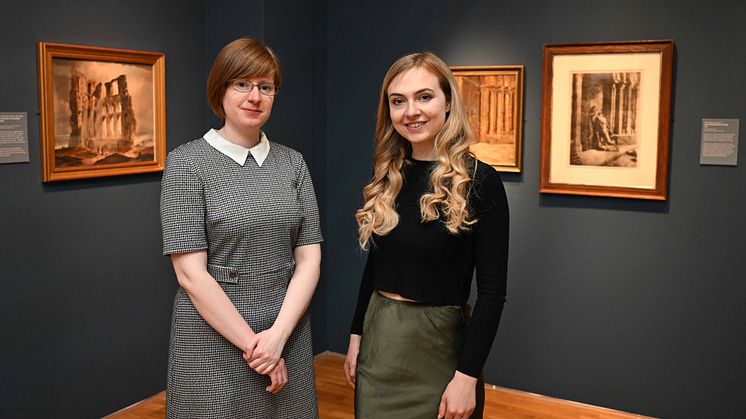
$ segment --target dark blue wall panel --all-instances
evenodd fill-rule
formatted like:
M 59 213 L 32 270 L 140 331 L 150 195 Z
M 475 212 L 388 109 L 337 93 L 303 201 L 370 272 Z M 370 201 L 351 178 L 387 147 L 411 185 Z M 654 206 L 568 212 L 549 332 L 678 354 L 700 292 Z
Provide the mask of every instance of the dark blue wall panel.
M 3 23 L 0 27 L 0 111 L 28 112 L 30 162 L 0 166 L 0 334 L 0 418 L 82 418 L 103 416 L 165 389 L 170 313 L 176 284 L 168 259 L 160 256 L 161 241 L 158 208 L 160 174 L 137 175 L 45 184 L 41 184 L 36 58 L 36 42 L 43 41 L 162 52 L 166 55 L 167 140 L 169 149 L 203 133 L 205 109 L 205 3 L 201 1 L 181 1 L 177 7 L 168 3 L 137 0 L 125 2 L 80 1 L 72 3 L 33 0 L 3 5 Z

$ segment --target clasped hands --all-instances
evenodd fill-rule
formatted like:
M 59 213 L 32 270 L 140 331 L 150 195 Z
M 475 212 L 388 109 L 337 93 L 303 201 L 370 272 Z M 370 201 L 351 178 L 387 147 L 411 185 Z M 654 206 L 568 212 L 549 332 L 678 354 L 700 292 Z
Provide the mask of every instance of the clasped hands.
M 288 383 L 288 377 L 285 362 L 281 355 L 288 336 L 274 328 L 270 328 L 258 333 L 254 334 L 249 340 L 247 345 L 243 353 L 243 357 L 249 366 L 259 374 L 268 375 L 272 383 L 265 390 L 275 395 Z

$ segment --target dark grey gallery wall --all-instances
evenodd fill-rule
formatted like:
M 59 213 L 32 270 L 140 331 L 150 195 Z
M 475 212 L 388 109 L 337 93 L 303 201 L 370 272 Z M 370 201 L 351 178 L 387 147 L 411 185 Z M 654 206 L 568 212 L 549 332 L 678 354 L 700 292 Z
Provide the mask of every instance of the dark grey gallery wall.
M 166 55 L 167 138 L 169 148 L 202 132 L 204 127 L 205 1 L 182 1 L 175 7 L 168 2 L 136 1 L 29 1 L 4 3 L 0 28 L 0 111 L 28 112 L 30 163 L 0 165 L 0 334 L 0 418 L 98 418 L 164 389 L 171 305 L 176 285 L 169 261 L 160 255 L 160 224 L 158 213 L 160 174 L 140 175 L 46 184 L 41 183 L 36 58 L 36 42 L 43 41 L 162 52 Z
M 97 418 L 164 389 L 171 303 L 176 286 L 168 259 L 161 257 L 158 201 L 160 174 L 140 175 L 48 184 L 41 184 L 35 42 L 46 41 L 165 52 L 168 150 L 202 134 L 215 123 L 203 98 L 208 67 L 223 44 L 243 34 L 264 40 L 278 52 L 284 69 L 284 86 L 266 131 L 270 137 L 304 153 L 316 185 L 325 233 L 323 274 L 314 305 L 314 348 L 343 352 L 364 257 L 356 248 L 354 213 L 369 170 L 378 86 L 388 66 L 402 53 L 431 48 L 452 65 L 525 64 L 524 173 L 504 176 L 512 211 L 509 298 L 497 340 L 485 370 L 488 383 L 656 416 L 682 418 L 740 418 L 746 413 L 743 355 L 746 351 L 746 240 L 743 151 L 739 167 L 703 167 L 698 164 L 700 118 L 744 118 L 746 11 L 738 2 L 620 1 L 590 3 L 583 1 L 477 1 L 458 6 L 443 0 L 349 2 L 336 0 L 228 1 L 145 2 L 81 1 L 63 5 L 52 1 L 33 0 L 4 6 L 0 38 L 0 111 L 29 112 L 30 163 L 0 166 L 0 418 Z M 540 195 L 538 188 L 542 44 L 660 38 L 674 38 L 676 45 L 668 202 L 660 203 L 633 200 Z
M 739 167 L 711 167 L 698 165 L 701 118 L 745 118 L 746 8 L 734 1 L 623 1 L 593 2 L 581 1 L 405 1 L 350 2 L 327 1 L 327 173 L 327 299 L 327 332 L 329 349 L 345 353 L 349 323 L 364 259 L 356 248 L 353 214 L 360 201 L 360 190 L 369 175 L 378 88 L 386 69 L 401 54 L 426 49 L 439 53 L 450 65 L 526 65 L 523 173 L 503 176 L 512 210 L 508 300 L 500 330 L 485 369 L 487 381 L 494 384 L 577 401 L 656 416 L 676 418 L 742 418 L 746 413 L 746 361 L 746 282 L 745 159 L 742 149 Z M 543 44 L 669 38 L 676 42 L 670 161 L 670 194 L 667 202 L 542 195 L 538 193 L 541 103 L 542 48 Z
M 166 56 L 167 150 L 200 136 L 210 127 L 217 127 L 205 100 L 206 75 L 217 52 L 227 42 L 245 34 L 268 42 L 279 53 L 285 72 L 285 84 L 267 131 L 271 138 L 304 152 L 313 176 L 324 176 L 324 146 L 314 147 L 314 136 L 323 131 L 323 94 L 316 94 L 323 83 L 313 69 L 323 64 L 323 54 L 313 51 L 324 46 L 318 25 L 323 8 L 313 1 L 249 2 L 210 0 L 180 2 L 177 8 L 166 2 L 83 1 L 68 5 L 38 0 L 4 6 L 0 38 L 0 54 L 4 57 L 0 75 L 0 111 L 28 112 L 29 119 L 30 163 L 0 166 L 0 285 L 0 417 L 51 417 L 66 418 L 99 417 L 164 390 L 171 306 L 176 284 L 168 259 L 159 255 L 161 243 L 158 204 L 160 173 L 47 184 L 41 183 L 35 42 L 42 41 L 163 52 Z M 317 193 L 323 206 L 324 184 L 317 184 Z M 324 338 L 316 338 L 317 351 L 325 348 Z

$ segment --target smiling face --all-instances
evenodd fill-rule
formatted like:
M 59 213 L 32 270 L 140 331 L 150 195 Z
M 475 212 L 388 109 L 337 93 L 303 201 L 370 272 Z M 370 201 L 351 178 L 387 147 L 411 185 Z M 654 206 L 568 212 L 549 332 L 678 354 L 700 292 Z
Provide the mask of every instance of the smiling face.
M 429 160 L 434 159 L 434 142 L 437 135 L 445 124 L 446 114 L 450 108 L 447 98 L 440 86 L 437 76 L 429 70 L 423 67 L 414 67 L 402 73 L 392 80 L 387 90 L 390 117 L 396 131 L 412 145 L 412 157 L 416 159 Z
M 225 126 L 232 131 L 236 131 L 250 133 L 258 133 L 261 128 L 267 121 L 271 113 L 274 100 L 274 96 L 267 96 L 260 93 L 259 88 L 255 87 L 248 93 L 241 93 L 237 91 L 230 85 L 225 90 L 222 104 L 225 115 Z M 241 80 L 257 85 L 274 83 L 273 74 L 260 77 L 253 77 Z

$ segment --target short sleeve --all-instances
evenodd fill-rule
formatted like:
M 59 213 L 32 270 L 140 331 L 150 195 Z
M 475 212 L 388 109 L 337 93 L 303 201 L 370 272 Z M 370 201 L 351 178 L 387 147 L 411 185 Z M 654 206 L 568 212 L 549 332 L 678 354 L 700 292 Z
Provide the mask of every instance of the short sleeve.
M 205 209 L 204 186 L 202 181 L 192 166 L 182 155 L 172 151 L 167 158 L 165 170 L 162 179 L 162 185 L 160 201 L 160 211 L 163 239 L 163 254 L 184 253 L 208 249 L 205 227 Z
M 303 217 L 298 237 L 294 246 L 300 246 L 310 244 L 318 243 L 323 241 L 320 225 L 319 212 L 313 183 L 307 166 L 302 156 L 300 160 L 298 187 L 298 200 Z

